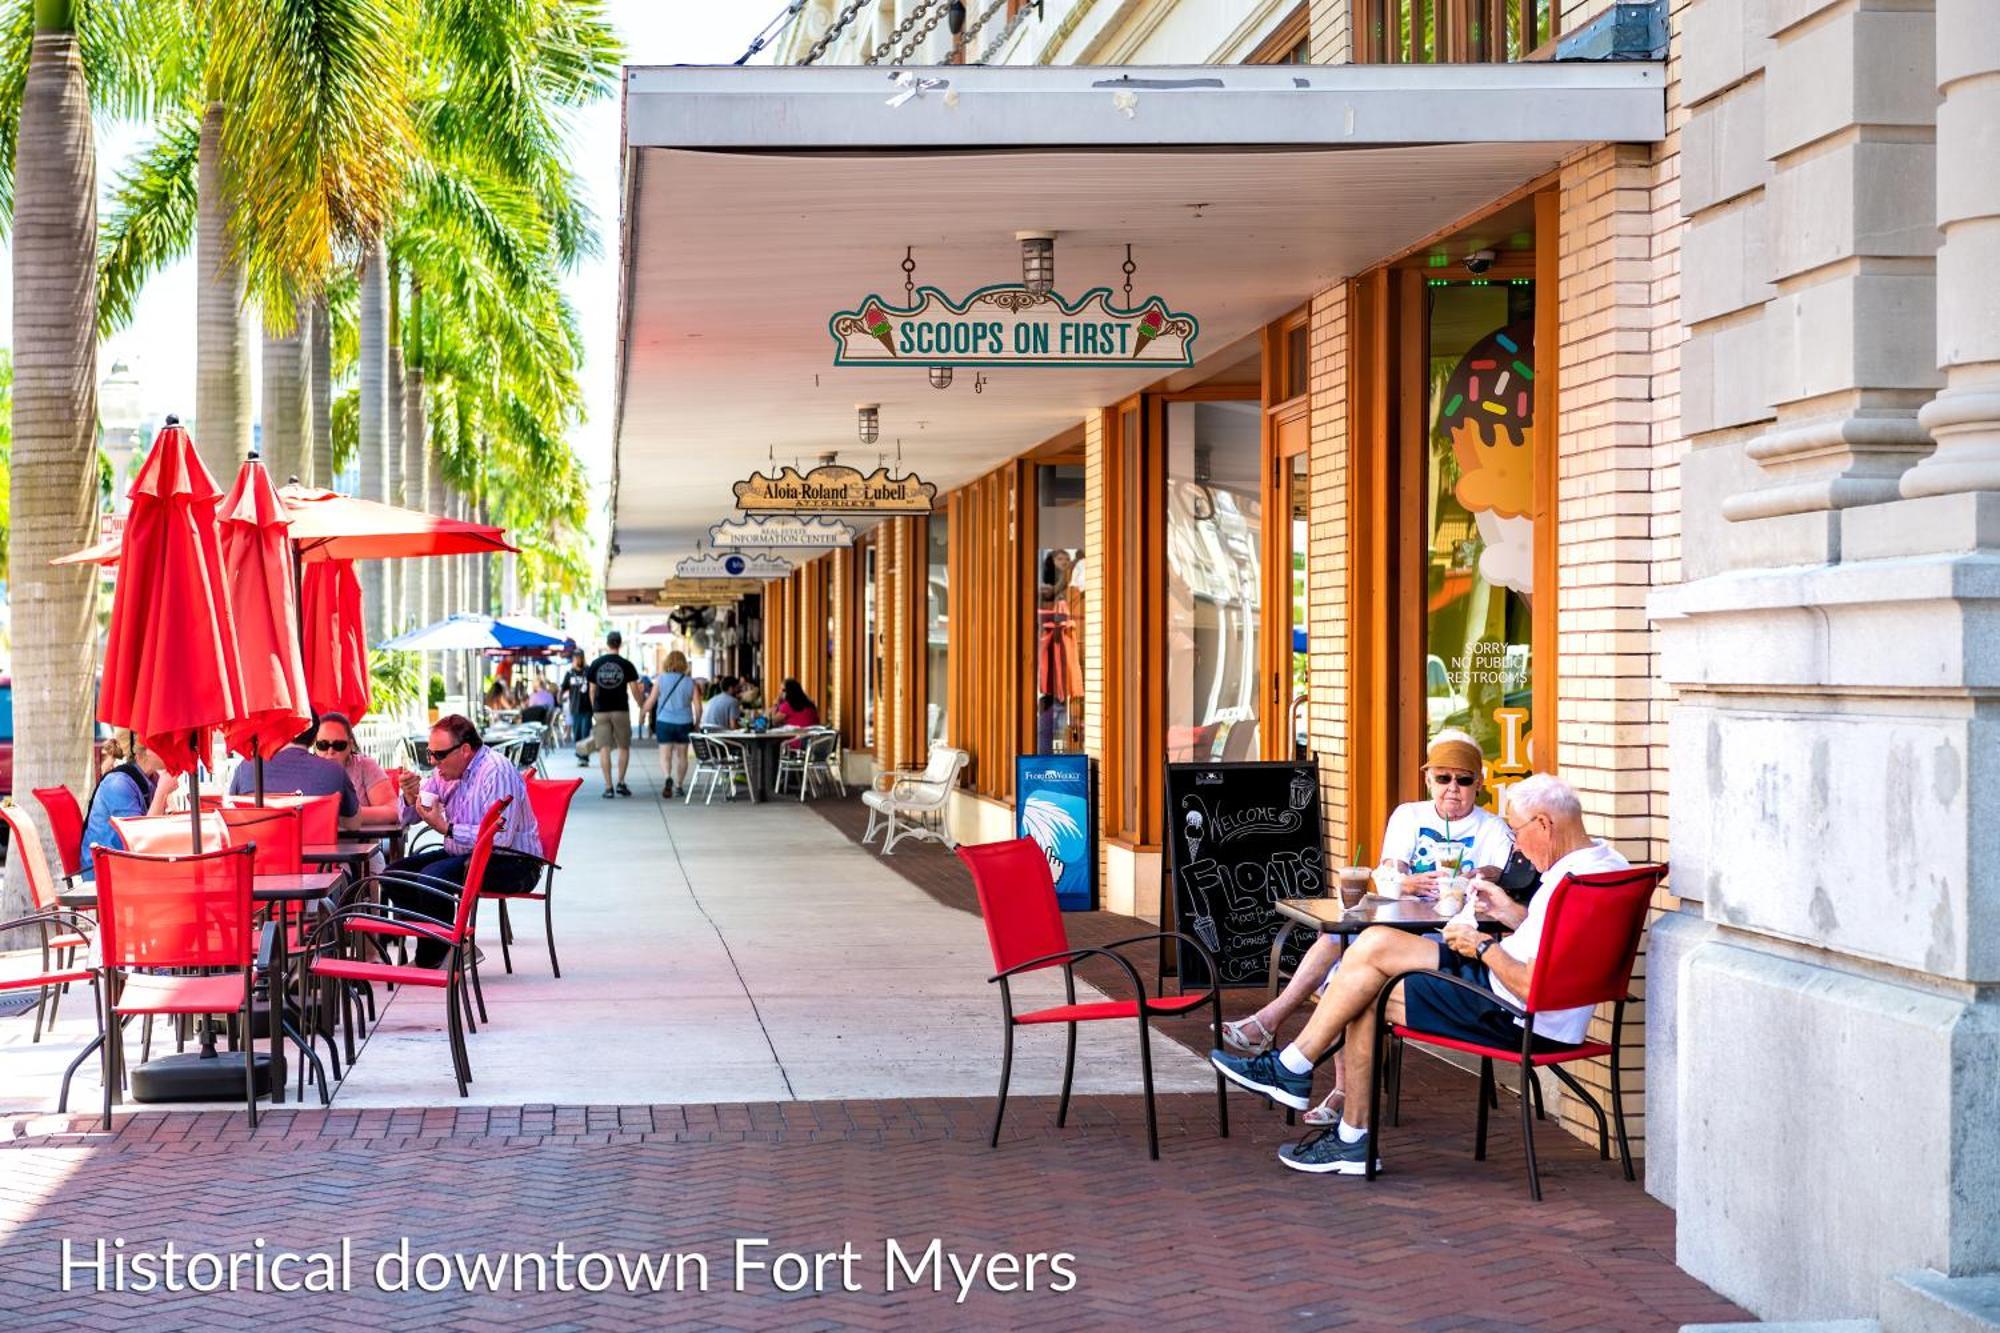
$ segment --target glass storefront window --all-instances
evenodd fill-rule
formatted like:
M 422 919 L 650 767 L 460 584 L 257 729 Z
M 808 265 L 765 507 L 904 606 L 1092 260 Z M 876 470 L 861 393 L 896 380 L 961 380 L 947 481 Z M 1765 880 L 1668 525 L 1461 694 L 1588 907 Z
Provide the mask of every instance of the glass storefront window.
M 1249 760 L 1258 757 L 1259 595 L 1261 572 L 1261 405 L 1254 401 L 1173 402 L 1166 405 L 1166 750 L 1171 761 Z
M 1083 650 L 1088 572 L 1083 562 L 1084 526 L 1084 468 L 1078 465 L 1048 465 L 1036 469 L 1036 526 L 1037 540 L 1033 707 L 1035 714 L 1035 754 L 1077 752 L 1082 750 L 1086 707 Z
M 949 522 L 947 513 L 940 508 L 927 521 L 928 571 L 927 586 L 926 657 L 927 739 L 932 746 L 945 741 L 949 699 L 949 615 L 948 608 Z
M 1527 772 L 1533 674 L 1530 649 L 1535 545 L 1534 333 L 1532 282 L 1518 280 L 1492 283 L 1437 282 L 1429 287 L 1429 446 L 1426 528 L 1428 559 L 1425 680 L 1427 736 L 1449 727 L 1468 731 L 1484 749 L 1495 786 Z
M 1308 730 L 1307 701 L 1310 686 L 1308 574 L 1310 495 L 1308 456 L 1302 452 L 1291 459 L 1291 637 L 1290 710 L 1295 759 L 1304 760 L 1310 753 Z
M 877 619 L 877 546 L 871 541 L 864 549 L 862 563 L 861 671 L 862 683 L 862 745 L 872 748 L 875 738 L 875 706 L 878 695 L 881 664 L 881 648 Z

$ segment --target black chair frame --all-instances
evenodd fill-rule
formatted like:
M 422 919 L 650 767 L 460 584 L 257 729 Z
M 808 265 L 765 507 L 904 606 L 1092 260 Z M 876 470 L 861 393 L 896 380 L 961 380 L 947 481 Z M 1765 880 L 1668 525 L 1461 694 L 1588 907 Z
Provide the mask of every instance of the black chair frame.
M 1519 1093 L 1529 1191 L 1534 1202 L 1543 1200 L 1532 1126 L 1541 1113 L 1540 1091 L 1535 1078 L 1535 1056 L 1560 1052 L 1536 1051 L 1533 1014 L 1461 976 L 1434 969 L 1418 969 L 1392 976 L 1376 998 L 1373 1059 L 1369 1116 L 1369 1150 L 1365 1176 L 1372 1181 L 1380 1170 L 1381 1106 L 1385 1054 L 1390 1034 L 1387 1010 L 1392 994 L 1409 977 L 1432 976 L 1495 1004 L 1523 1022 L 1519 1062 Z M 1612 1113 L 1625 1180 L 1636 1181 L 1625 1120 L 1619 1059 L 1625 1005 L 1632 997 L 1626 996 L 1615 1003 L 1610 1059 Z M 1490 1106 L 1497 1105 L 1496 1077 L 1492 1057 L 1481 1056 L 1475 1160 L 1485 1160 Z M 1592 1110 L 1597 1124 L 1601 1161 L 1610 1159 L 1606 1111 L 1600 1102 L 1558 1062 L 1543 1065 Z
M 1077 1005 L 1074 965 L 1081 959 L 1094 956 L 1108 958 L 1122 970 L 1132 987 L 1135 1001 L 1150 1158 L 1159 1159 L 1158 1134 L 1150 1043 L 1150 1021 L 1155 1018 L 1180 1017 L 1197 1011 L 1199 1004 L 1164 1010 L 1149 1008 L 1145 986 L 1133 964 L 1113 950 L 1148 941 L 1180 940 L 1201 954 L 1212 980 L 1202 996 L 1211 1009 L 1215 1044 L 1221 1046 L 1222 1010 L 1214 960 L 1199 942 L 1176 932 L 1154 932 L 1108 942 L 1104 946 L 1076 948 L 1024 961 L 988 978 L 1000 986 L 1003 1012 L 1003 1055 L 997 1103 L 988 1146 L 997 1148 L 1008 1092 L 1016 1026 L 1045 1026 L 1020 1023 L 1015 1017 L 1010 981 L 1015 976 L 1061 962 L 1067 1005 Z M 1066 1021 L 1067 1035 L 1063 1082 L 1057 1117 L 1057 1127 L 1064 1127 L 1071 1098 L 1079 1019 Z M 1217 1074 L 1217 1107 L 1220 1138 L 1229 1136 L 1225 1078 Z

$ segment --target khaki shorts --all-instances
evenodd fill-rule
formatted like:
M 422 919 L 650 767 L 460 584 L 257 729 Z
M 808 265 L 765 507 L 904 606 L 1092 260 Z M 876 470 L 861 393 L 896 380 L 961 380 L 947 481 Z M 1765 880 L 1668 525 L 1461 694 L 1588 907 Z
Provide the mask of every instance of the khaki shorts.
M 619 711 L 594 713 L 592 737 L 596 742 L 596 748 L 602 750 L 630 750 L 632 738 L 632 726 L 629 711 Z

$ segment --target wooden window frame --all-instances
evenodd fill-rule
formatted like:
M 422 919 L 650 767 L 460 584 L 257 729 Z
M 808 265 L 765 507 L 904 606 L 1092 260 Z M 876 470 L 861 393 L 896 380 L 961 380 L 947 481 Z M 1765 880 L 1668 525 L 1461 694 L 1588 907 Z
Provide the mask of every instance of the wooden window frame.
M 1352 0 L 1355 59 L 1359 63 L 1504 63 L 1551 58 L 1562 31 L 1562 0 Z M 1410 45 L 1390 44 L 1391 17 L 1426 4 L 1439 14 L 1435 50 L 1420 61 L 1413 61 L 1416 25 L 1413 19 Z M 1510 11 L 1517 15 L 1524 33 L 1537 25 L 1539 19 L 1546 18 L 1548 34 L 1526 43 L 1520 56 L 1510 58 L 1505 49 L 1506 20 Z
M 1310 5 L 1302 0 L 1258 45 L 1244 60 L 1244 64 L 1279 64 L 1302 63 L 1293 61 L 1291 57 L 1300 47 L 1310 42 Z
M 1164 690 L 1146 687 L 1150 667 L 1162 657 L 1164 642 L 1164 472 L 1156 401 L 1140 393 L 1105 409 L 1106 453 L 1104 551 L 1123 554 L 1116 569 L 1093 570 L 1093 577 L 1103 589 L 1105 661 L 1103 674 L 1104 772 L 1106 842 L 1131 850 L 1155 850 L 1159 847 L 1164 753 Z M 1127 801 L 1127 787 L 1136 781 L 1136 800 Z M 1129 447 L 1125 433 L 1128 419 L 1135 428 Z
M 965 783 L 976 794 L 1000 800 L 1012 799 L 1014 761 L 1025 733 L 1021 707 L 1023 636 L 1028 615 L 1023 582 L 1026 572 L 1019 494 L 1029 463 L 1015 458 L 960 488 L 948 497 L 948 677 L 952 703 L 945 722 L 949 743 L 967 751 L 971 760 Z
M 1291 517 L 1296 499 L 1293 460 L 1310 451 L 1310 346 L 1304 383 L 1290 384 L 1289 337 L 1310 330 L 1310 305 L 1301 307 L 1264 328 L 1261 341 L 1264 393 L 1262 424 L 1263 476 L 1261 549 L 1263 610 L 1260 625 L 1260 701 L 1259 754 L 1264 759 L 1289 760 L 1294 755 L 1291 620 L 1293 543 Z

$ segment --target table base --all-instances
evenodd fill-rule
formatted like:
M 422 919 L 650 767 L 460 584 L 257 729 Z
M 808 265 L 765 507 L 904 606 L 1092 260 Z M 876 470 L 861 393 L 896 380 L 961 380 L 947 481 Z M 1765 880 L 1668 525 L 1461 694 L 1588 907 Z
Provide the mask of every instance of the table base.
M 210 1057 L 193 1052 L 163 1056 L 129 1068 L 129 1099 L 148 1103 L 181 1101 L 240 1102 L 244 1095 L 243 1051 L 221 1051 Z M 256 1093 L 260 1099 L 269 1095 L 271 1084 L 270 1054 L 261 1050 L 254 1053 Z

